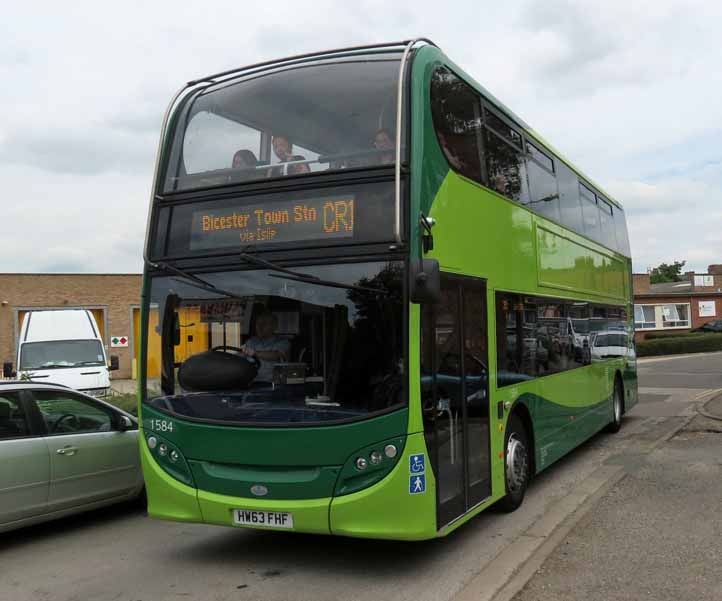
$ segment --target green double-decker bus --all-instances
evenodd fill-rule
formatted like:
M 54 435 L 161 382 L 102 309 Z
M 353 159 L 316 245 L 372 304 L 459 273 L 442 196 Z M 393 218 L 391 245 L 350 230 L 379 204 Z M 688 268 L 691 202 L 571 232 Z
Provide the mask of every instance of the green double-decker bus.
M 148 224 L 141 312 L 138 324 L 141 448 L 150 515 L 161 519 L 361 537 L 415 540 L 444 536 L 493 503 L 512 511 L 521 504 L 531 478 L 602 429 L 619 430 L 623 413 L 637 402 L 629 241 L 622 207 L 560 156 L 544 140 L 429 41 L 423 39 L 321 52 L 256 64 L 189 82 L 172 100 L 163 122 Z

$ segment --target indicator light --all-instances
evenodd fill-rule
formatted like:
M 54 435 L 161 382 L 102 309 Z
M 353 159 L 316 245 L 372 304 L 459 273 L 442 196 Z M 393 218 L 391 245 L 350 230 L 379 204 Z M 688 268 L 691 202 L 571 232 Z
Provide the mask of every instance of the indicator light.
M 147 439 L 147 441 L 148 447 L 151 449 L 155 449 L 157 445 L 157 438 L 153 436 L 152 436 Z

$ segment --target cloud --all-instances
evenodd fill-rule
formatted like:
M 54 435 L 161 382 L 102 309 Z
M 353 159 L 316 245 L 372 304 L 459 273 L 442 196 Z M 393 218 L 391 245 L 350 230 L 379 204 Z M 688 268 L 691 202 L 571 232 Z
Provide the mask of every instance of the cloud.
M 215 72 L 255 62 L 313 50 L 426 35 L 438 43 L 454 61 L 508 105 L 598 183 L 627 206 L 636 269 L 675 259 L 686 259 L 697 269 L 721 260 L 722 154 L 718 149 L 722 123 L 722 73 L 718 66 L 722 5 L 701 0 L 612 0 L 602 3 L 585 0 L 520 0 L 497 6 L 466 0 L 447 2 L 442 15 L 431 0 L 391 3 L 381 0 L 255 3 L 252 10 L 242 2 L 217 2 L 210 11 L 206 5 L 132 0 L 110 7 L 89 0 L 70 3 L 10 3 L 0 24 L 0 76 L 7 83 L 0 98 L 0 179 L 3 183 L 3 217 L 0 240 L 0 271 L 68 270 L 125 272 L 140 269 L 148 199 L 161 119 L 169 99 L 184 82 Z

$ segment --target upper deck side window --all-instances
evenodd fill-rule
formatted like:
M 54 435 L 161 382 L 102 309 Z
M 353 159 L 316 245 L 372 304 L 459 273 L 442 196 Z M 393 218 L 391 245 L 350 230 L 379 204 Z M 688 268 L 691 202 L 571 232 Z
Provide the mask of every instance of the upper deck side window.
M 527 207 L 533 211 L 626 256 L 630 256 L 629 244 L 623 210 L 609 202 L 580 179 L 574 171 L 536 140 L 519 127 L 497 107 L 493 106 L 472 87 L 445 66 L 438 66 L 431 76 L 430 105 L 433 123 L 441 149 L 451 169 Z
M 231 184 L 244 181 L 304 175 L 312 172 L 393 165 L 396 157 L 396 114 L 399 59 L 397 54 L 378 54 L 295 66 L 217 85 L 198 93 L 178 116 L 171 149 L 165 171 L 164 192 L 170 192 Z
M 433 72 L 431 84 L 431 111 L 438 141 L 444 155 L 451 168 L 463 175 L 482 184 L 485 180 L 481 161 L 482 143 L 482 123 L 480 99 L 473 89 L 449 70 L 442 67 Z

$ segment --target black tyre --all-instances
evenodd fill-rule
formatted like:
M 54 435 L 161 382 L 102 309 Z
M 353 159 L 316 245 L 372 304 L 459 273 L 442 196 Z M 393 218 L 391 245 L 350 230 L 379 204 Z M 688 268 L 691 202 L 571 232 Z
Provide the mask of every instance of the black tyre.
M 506 495 L 499 503 L 500 509 L 506 512 L 511 512 L 515 510 L 522 504 L 531 476 L 531 460 L 530 456 L 531 448 L 528 435 L 521 419 L 516 415 L 512 415 L 509 420 L 505 437 L 505 475 Z
M 615 382 L 612 403 L 612 421 L 606 426 L 606 432 L 615 433 L 621 430 L 623 409 L 624 404 L 623 389 L 621 382 L 619 378 L 615 378 Z

